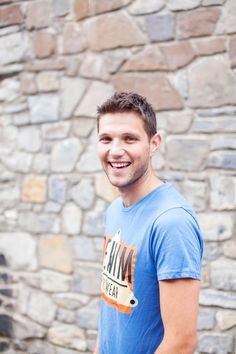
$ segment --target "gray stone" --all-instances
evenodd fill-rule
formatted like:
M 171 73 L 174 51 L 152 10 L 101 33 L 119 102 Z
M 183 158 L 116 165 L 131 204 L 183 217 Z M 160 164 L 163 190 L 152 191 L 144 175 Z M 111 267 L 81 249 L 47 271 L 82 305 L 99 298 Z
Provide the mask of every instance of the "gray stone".
M 17 270 L 35 270 L 37 266 L 36 251 L 36 242 L 30 234 L 22 232 L 14 232 L 10 233 L 0 233 L 0 251 L 5 257 L 10 268 Z
M 66 234 L 71 234 L 75 235 L 79 233 L 80 231 L 82 219 L 82 214 L 81 210 L 73 203 L 71 202 L 65 205 L 62 211 L 62 231 Z
M 236 291 L 236 261 L 234 260 L 226 259 L 222 258 L 216 260 L 211 263 L 211 278 L 212 286 L 217 289 L 222 290 Z
M 216 242 L 205 242 L 204 249 L 204 259 L 207 260 L 211 261 L 216 259 L 223 255 L 223 252 L 222 245 Z
M 83 232 L 85 235 L 92 236 L 102 236 L 104 232 L 104 216 L 105 210 L 107 206 L 106 203 L 103 202 L 99 200 L 96 204 L 95 208 L 90 211 L 85 213 L 84 217 Z
M 56 323 L 49 329 L 48 334 L 48 340 L 53 344 L 73 349 L 84 351 L 86 351 L 87 347 L 85 339 L 84 332 L 76 326 L 74 325 L 68 324 Z
M 41 146 L 41 136 L 40 131 L 38 127 L 34 127 L 27 126 L 29 127 L 24 127 L 19 130 L 18 141 L 18 147 L 28 152 L 38 152 Z
M 83 294 L 92 295 L 96 295 L 96 296 L 100 295 L 101 281 L 101 265 L 91 264 L 79 264 L 76 270 L 75 269 L 74 286 L 74 290 L 82 293 Z
M 11 181 L 14 179 L 14 173 L 11 172 L 0 163 L 0 182 L 3 183 Z
M 9 103 L 6 105 L 5 106 L 3 112 L 7 114 L 12 114 L 21 112 L 25 111 L 28 107 L 25 98 L 21 98 L 23 99 L 16 100 L 15 102 Z
M 169 14 L 159 15 L 153 14 L 155 15 L 150 15 L 146 16 L 146 21 L 147 31 L 149 38 L 151 42 L 156 42 L 167 41 L 173 39 L 175 36 L 175 18 L 174 16 Z
M 213 334 L 207 333 L 202 333 L 204 334 L 200 334 L 199 338 L 198 349 L 202 352 L 209 354 L 229 354 L 233 353 L 234 339 L 232 335 L 227 335 L 219 333 L 211 333 Z
M 78 354 L 78 351 L 73 350 L 60 347 L 57 347 L 56 350 L 56 354 Z
M 79 117 L 79 118 L 75 120 L 72 124 L 72 130 L 74 134 L 78 137 L 87 138 L 93 129 L 96 123 L 94 120 L 95 119 L 85 118 Z
M 67 184 L 66 180 L 62 177 L 54 175 L 49 177 L 48 189 L 48 193 L 49 199 L 59 204 L 64 204 L 66 199 L 67 185 Z
M 76 169 L 80 172 L 85 173 L 98 172 L 102 171 L 102 167 L 99 159 L 97 149 L 95 144 L 90 142 L 85 151 L 82 155 L 77 165 L 76 164 Z
M 136 0 L 129 6 L 128 11 L 133 15 L 141 15 L 150 13 L 155 12 L 157 12 L 163 8 L 165 4 L 164 5 L 164 0 L 150 0 L 146 2 L 144 2 L 141 0 Z
M 227 0 L 224 7 L 224 10 L 216 28 L 216 34 L 233 33 L 235 33 L 236 31 L 236 4 L 234 0 Z
M 23 37 L 23 33 L 14 33 L 1 37 L 0 38 L 0 66 L 1 66 L 21 61 L 23 59 L 27 49 L 27 44 L 26 37 Z
M 206 159 L 208 152 L 208 139 L 204 136 L 194 136 L 188 135 L 190 136 L 170 136 L 166 139 L 167 153 L 168 163 L 171 168 L 179 170 L 196 171 L 202 170 L 206 164 Z M 192 158 L 194 155 L 194 159 Z
M 230 311 L 224 310 L 226 311 L 219 311 L 216 313 L 216 317 L 217 323 L 220 329 L 224 331 L 225 330 L 229 329 L 235 326 L 236 324 L 236 311 Z
M 100 54 L 96 53 L 88 53 L 84 58 L 82 62 L 80 67 L 80 71 L 79 71 L 81 76 L 87 78 L 101 80 L 106 81 L 109 79 L 109 75 L 107 67 L 105 61 L 104 57 Z
M 99 318 L 99 311 L 100 303 L 100 299 L 95 298 L 84 307 L 78 310 L 77 313 L 77 322 L 80 328 L 91 329 L 96 329 Z
M 17 126 L 19 126 L 27 124 L 30 122 L 30 117 L 28 112 L 20 112 L 16 114 L 14 114 L 13 119 L 14 124 Z
M 221 151 L 217 152 L 213 152 L 209 154 L 207 166 L 210 167 L 234 170 L 236 170 L 236 153 L 234 152 L 230 152 Z
M 44 173 L 48 171 L 50 163 L 50 160 L 49 155 L 43 154 L 44 153 L 40 153 L 36 155 L 35 154 L 33 161 L 32 170 L 36 173 Z
M 232 104 L 236 104 L 236 90 L 234 90 L 236 83 L 236 78 L 230 69 L 229 63 L 222 57 L 209 57 L 200 59 L 192 64 L 189 69 L 189 103 L 191 107 L 200 108 L 209 107 L 218 107 L 223 105 Z
M 52 171 L 57 172 L 71 172 L 75 166 L 76 163 L 80 155 L 82 148 L 80 142 L 75 138 L 72 138 L 56 143 L 53 149 L 51 157 L 51 167 Z
M 57 319 L 59 322 L 66 323 L 74 323 L 76 319 L 76 315 L 75 311 L 70 310 L 61 308 L 60 307 L 57 311 Z
M 41 353 L 54 354 L 56 353 L 55 350 L 54 346 L 53 346 L 49 343 L 45 341 L 45 339 L 40 340 L 34 339 L 30 341 L 27 341 L 27 348 L 28 354 L 37 354 Z
M 204 211 L 206 207 L 206 205 L 207 187 L 205 182 L 191 181 L 185 181 L 187 182 L 183 183 L 182 188 L 181 187 L 182 192 L 197 212 L 198 211 Z
M 215 324 L 215 312 L 213 311 L 200 309 L 198 318 L 198 322 L 197 327 L 199 331 L 206 330 L 210 330 L 214 328 Z
M 200 299 L 199 301 L 200 305 L 207 306 L 215 306 L 224 308 L 229 309 L 235 309 L 236 307 L 236 294 L 231 292 L 222 291 L 209 289 L 202 289 L 200 293 Z
M 55 303 L 59 306 L 68 310 L 75 310 L 85 305 L 89 302 L 89 296 L 83 294 L 75 293 L 61 293 L 53 295 L 53 299 Z
M 60 204 L 52 202 L 50 202 L 50 201 L 46 203 L 45 206 L 44 211 L 47 213 L 59 213 L 61 210 L 62 206 Z
M 211 185 L 210 202 L 211 208 L 214 210 L 231 210 L 235 208 L 236 206 L 236 177 L 234 177 L 223 175 L 215 175 L 217 174 L 210 176 L 210 187 Z
M 48 292 L 65 292 L 70 290 L 71 282 L 71 277 L 67 275 L 59 273 L 54 271 L 48 270 L 42 270 L 41 273 L 41 280 L 40 285 L 42 290 Z
M 173 0 L 167 0 L 167 5 L 172 11 L 187 10 L 195 8 L 199 6 L 201 2 L 201 0 L 183 0 L 179 1 Z
M 21 340 L 23 340 L 31 338 L 42 338 L 45 336 L 46 332 L 46 328 L 30 320 L 26 317 L 16 314 L 14 314 L 13 319 L 13 324 L 14 338 Z
M 49 94 L 44 94 L 40 95 L 30 96 L 28 98 L 29 110 L 30 108 L 31 122 L 34 123 L 45 123 L 53 121 L 57 121 L 59 118 L 59 99 L 57 95 Z
M 233 234 L 234 222 L 233 218 L 230 214 L 224 213 L 206 213 L 202 214 L 199 214 L 199 218 L 200 224 L 204 237 L 205 241 L 221 241 L 226 240 L 231 238 Z
M 81 99 L 84 94 L 87 87 L 87 81 L 83 79 L 73 78 L 69 78 L 63 77 L 61 80 L 61 89 L 60 98 L 61 112 L 62 118 L 66 119 L 71 117 L 76 107 L 79 103 Z
M 224 135 L 218 136 L 219 135 L 212 137 L 210 147 L 211 150 L 220 150 L 227 149 L 236 150 L 236 135 Z
M 58 122 L 54 123 L 46 124 L 42 125 L 42 135 L 45 139 L 54 140 L 67 138 L 69 133 L 70 127 L 70 123 L 68 122 Z
M 52 0 L 52 5 L 53 11 L 56 16 L 65 16 L 69 11 L 70 6 L 68 1 L 66 0 Z
M 202 0 L 202 5 L 205 6 L 218 5 L 222 5 L 225 1 L 226 0 Z
M 0 84 L 0 101 L 3 101 L 7 103 L 13 102 L 17 99 L 19 98 L 20 90 L 20 81 L 14 78 L 7 78 L 9 79 L 2 80 Z
M 80 208 L 84 209 L 88 209 L 92 207 L 95 198 L 95 194 L 94 187 L 92 183 L 92 180 L 87 178 L 87 179 L 84 178 L 76 185 L 71 189 L 71 197 Z
M 119 69 L 124 61 L 130 58 L 131 54 L 132 54 L 131 50 L 127 49 L 119 48 L 120 49 L 115 49 L 111 51 L 108 51 L 104 52 L 104 54 L 106 62 L 107 69 L 109 73 L 116 73 Z
M 56 306 L 48 295 L 40 291 L 36 290 L 31 290 L 28 303 L 27 314 L 31 319 L 45 326 L 47 326 L 51 325 L 55 317 L 56 313 Z
M 229 241 L 225 243 L 224 244 L 224 255 L 227 257 L 231 258 L 236 259 L 236 242 L 234 241 Z
M 30 169 L 32 162 L 32 155 L 28 153 L 24 152 L 15 152 L 8 156 L 2 156 L 1 159 L 2 163 L 10 170 L 16 172 L 21 172 L 26 173 L 30 171 Z
M 0 185 L 0 195 L 1 205 L 4 209 L 14 207 L 20 200 L 20 189 L 18 185 L 11 183 L 5 183 Z
M 37 213 L 27 212 L 21 212 L 19 215 L 19 224 L 22 229 L 23 230 L 35 233 L 56 233 L 60 232 L 60 219 L 59 217 L 55 215 L 52 218 L 52 214 Z
M 95 247 L 93 241 L 90 237 L 89 237 L 80 236 L 73 239 L 72 247 L 74 256 L 75 259 L 80 260 L 96 261 L 97 259 Z
M 97 106 L 101 104 L 113 94 L 114 92 L 113 86 L 110 84 L 97 81 L 93 81 L 89 87 L 86 93 L 77 108 L 75 112 L 75 116 L 90 117 L 96 117 L 97 113 Z
M 197 118 L 193 121 L 192 128 L 193 132 L 202 133 L 214 133 L 219 132 L 221 133 L 222 131 L 227 132 L 235 132 L 236 130 L 236 121 L 235 117 L 230 118 L 226 117 L 215 117 L 213 118 Z
M 162 129 L 167 132 L 170 133 L 176 134 L 178 133 L 182 133 L 186 132 L 189 128 L 191 124 L 193 117 L 193 113 L 190 111 L 184 111 L 164 112 L 159 112 L 157 115 L 157 123 L 158 129 Z

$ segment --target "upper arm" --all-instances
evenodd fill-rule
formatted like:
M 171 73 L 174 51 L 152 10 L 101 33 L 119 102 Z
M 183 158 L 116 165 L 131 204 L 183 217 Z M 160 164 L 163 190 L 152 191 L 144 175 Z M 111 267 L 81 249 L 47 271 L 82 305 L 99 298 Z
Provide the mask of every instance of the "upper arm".
M 198 301 L 199 297 L 200 283 L 198 280 L 190 279 L 176 279 L 174 280 L 165 280 L 159 282 L 160 294 L 160 302 L 161 312 L 164 328 L 165 337 L 173 338 L 179 338 L 179 340 L 189 338 L 195 339 L 198 310 Z

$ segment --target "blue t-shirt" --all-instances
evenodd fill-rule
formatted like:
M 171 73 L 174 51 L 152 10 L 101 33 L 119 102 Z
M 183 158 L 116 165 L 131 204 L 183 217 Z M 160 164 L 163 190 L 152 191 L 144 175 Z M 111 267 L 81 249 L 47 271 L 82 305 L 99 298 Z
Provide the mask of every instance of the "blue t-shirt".
M 107 210 L 104 243 L 104 258 L 102 280 L 102 299 L 99 328 L 100 354 L 153 354 L 163 339 L 164 330 L 160 310 L 159 289 L 158 280 L 185 278 L 200 279 L 203 245 L 201 233 L 195 213 L 187 202 L 169 183 L 165 183 L 128 208 L 124 207 L 121 198 L 116 199 Z

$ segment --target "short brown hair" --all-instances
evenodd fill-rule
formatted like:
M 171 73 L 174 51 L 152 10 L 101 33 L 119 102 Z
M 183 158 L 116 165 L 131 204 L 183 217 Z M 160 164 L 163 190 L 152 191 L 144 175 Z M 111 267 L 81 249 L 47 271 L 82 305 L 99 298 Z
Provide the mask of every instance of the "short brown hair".
M 156 116 L 154 111 L 152 107 L 143 96 L 133 92 L 116 92 L 115 94 L 105 101 L 102 105 L 97 107 L 97 128 L 99 132 L 99 123 L 101 116 L 110 113 L 118 113 L 133 112 L 138 114 L 144 123 L 144 128 L 149 138 L 149 139 L 156 134 L 157 129 L 156 124 Z

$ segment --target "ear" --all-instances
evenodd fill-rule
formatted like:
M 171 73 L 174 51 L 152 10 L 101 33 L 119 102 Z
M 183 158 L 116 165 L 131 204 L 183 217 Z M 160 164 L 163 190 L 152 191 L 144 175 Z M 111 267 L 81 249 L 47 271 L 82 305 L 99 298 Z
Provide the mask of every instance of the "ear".
M 158 133 L 157 133 L 151 138 L 150 143 L 150 156 L 152 157 L 159 148 L 162 140 L 161 135 Z

